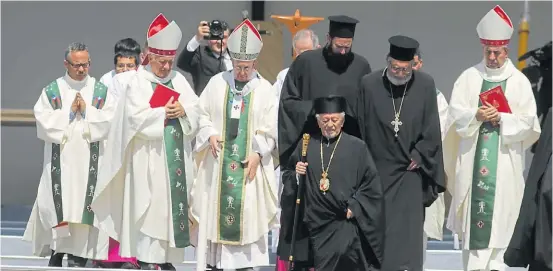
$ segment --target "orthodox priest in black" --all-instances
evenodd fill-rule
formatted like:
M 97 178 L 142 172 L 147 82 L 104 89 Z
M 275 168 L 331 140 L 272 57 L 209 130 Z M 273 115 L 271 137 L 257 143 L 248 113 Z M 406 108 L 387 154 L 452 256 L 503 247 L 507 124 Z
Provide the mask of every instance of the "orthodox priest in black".
M 445 191 L 445 174 L 444 170 L 439 117 L 437 106 L 436 89 L 433 79 L 425 73 L 413 70 L 413 59 L 419 44 L 416 40 L 405 36 L 394 36 L 389 39 L 390 47 L 386 68 L 372 73 L 364 77 L 361 84 L 362 96 L 359 107 L 361 130 L 371 153 L 375 154 L 375 162 L 381 179 L 385 197 L 386 229 L 384 260 L 382 270 L 391 271 L 403 270 L 418 271 L 423 269 L 423 238 L 424 208 L 430 206 L 441 192 Z
M 552 234 L 552 197 L 552 162 L 551 158 L 552 154 L 552 123 L 551 108 L 549 110 L 532 162 L 527 179 L 520 211 L 513 235 L 504 256 L 504 260 L 507 265 L 511 267 L 529 267 L 529 271 L 552 271 L 552 246 L 551 242 Z
M 279 244 L 279 256 L 283 259 L 287 259 L 289 255 L 291 237 L 294 223 L 293 219 L 298 185 L 304 185 L 304 193 L 297 227 L 299 231 L 295 248 L 294 259 L 305 260 L 305 254 L 312 254 L 314 268 L 318 271 L 363 271 L 379 269 L 382 259 L 384 236 L 384 201 L 381 184 L 372 156 L 364 142 L 359 138 L 359 134 L 348 134 L 358 131 L 356 119 L 352 117 L 346 99 L 340 96 L 330 96 L 314 99 L 312 112 L 305 125 L 305 131 L 311 135 L 307 150 L 306 163 L 301 162 L 301 143 L 297 146 L 282 172 L 283 190 L 281 201 L 282 212 L 281 219 L 281 238 Z M 299 175 L 306 175 L 305 182 L 299 182 Z
M 342 15 L 342 16 L 329 16 L 330 25 L 327 37 L 327 44 L 322 48 L 305 52 L 298 56 L 290 67 L 282 87 L 278 117 L 278 131 L 280 159 L 280 164 L 285 164 L 301 135 L 301 130 L 309 113 L 312 101 L 316 98 L 335 94 L 345 97 L 354 110 L 359 96 L 359 84 L 362 77 L 370 73 L 371 69 L 367 60 L 362 56 L 352 52 L 352 45 L 358 20 Z

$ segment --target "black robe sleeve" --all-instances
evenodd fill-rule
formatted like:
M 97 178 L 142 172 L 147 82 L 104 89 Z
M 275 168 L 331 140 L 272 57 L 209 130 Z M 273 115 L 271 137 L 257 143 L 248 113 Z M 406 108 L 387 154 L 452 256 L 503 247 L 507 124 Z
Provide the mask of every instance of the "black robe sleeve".
M 281 164 L 286 164 L 298 141 L 304 125 L 312 107 L 312 100 L 303 100 L 303 95 L 300 89 L 302 85 L 305 58 L 304 60 L 301 54 L 292 64 L 284 81 L 280 99 L 278 117 L 278 136 L 279 156 Z
M 280 202 L 281 208 L 281 213 L 280 222 L 281 226 L 277 251 L 278 256 L 283 260 L 287 260 L 290 254 L 294 215 L 296 207 L 296 203 L 298 186 L 295 169 L 295 164 L 300 161 L 301 147 L 301 141 L 293 151 L 287 164 L 281 164 L 281 175 L 283 186 Z M 299 222 L 296 237 L 294 257 L 295 261 L 307 262 L 309 266 L 312 261 L 312 252 L 308 237 L 309 236 L 307 228 L 303 222 L 305 201 L 300 202 Z
M 535 251 L 535 242 L 539 242 L 536 237 L 536 224 L 540 220 L 537 216 L 539 207 L 538 202 L 540 198 L 540 185 L 544 182 L 551 182 L 551 179 L 546 179 L 545 173 L 547 169 L 547 165 L 550 159 L 552 151 L 551 139 L 552 121 L 551 111 L 549 111 L 545 125 L 537 145 L 536 152 L 533 158 L 526 183 L 522 202 L 518 218 L 515 227 L 514 232 L 504 256 L 504 260 L 507 265 L 511 267 L 527 267 L 534 259 L 537 251 Z M 546 253 L 551 257 L 551 228 L 549 228 L 549 238 L 543 238 L 541 241 L 549 243 L 549 251 L 544 251 L 540 253 Z M 549 219 L 543 218 L 541 219 L 551 221 L 551 213 L 549 213 Z
M 423 123 L 421 123 L 422 131 L 421 135 L 410 152 L 411 159 L 415 161 L 420 167 L 423 177 L 423 189 L 424 195 L 423 202 L 425 207 L 428 207 L 437 199 L 438 195 L 446 190 L 444 165 L 443 160 L 443 155 L 440 124 L 439 117 L 439 112 L 437 106 L 437 95 L 435 95 L 435 84 L 433 79 L 429 78 L 432 84 L 428 84 L 425 94 L 425 102 Z
M 361 173 L 362 179 L 360 184 L 353 196 L 348 202 L 348 207 L 352 212 L 358 224 L 362 234 L 371 246 L 374 255 L 364 255 L 368 257 L 374 257 L 381 264 L 383 259 L 384 247 L 385 220 L 384 207 L 384 199 L 382 186 L 375 163 L 371 154 L 365 145 L 364 155 L 361 156 L 359 165 L 365 165 Z

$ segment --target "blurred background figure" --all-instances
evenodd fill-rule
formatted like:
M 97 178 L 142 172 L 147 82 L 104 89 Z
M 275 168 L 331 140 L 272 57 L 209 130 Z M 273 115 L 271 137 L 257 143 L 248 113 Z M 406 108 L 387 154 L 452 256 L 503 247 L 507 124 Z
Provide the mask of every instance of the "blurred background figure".
M 131 70 L 136 70 L 139 66 L 141 55 L 141 49 L 139 44 L 134 39 L 128 38 L 120 40 L 115 44 L 114 51 L 114 69 L 109 72 L 105 74 L 100 78 L 100 82 L 101 82 L 114 92 L 115 88 L 110 88 L 112 83 L 112 79 L 116 74 Z M 120 93 L 112 93 L 114 96 L 119 97 Z

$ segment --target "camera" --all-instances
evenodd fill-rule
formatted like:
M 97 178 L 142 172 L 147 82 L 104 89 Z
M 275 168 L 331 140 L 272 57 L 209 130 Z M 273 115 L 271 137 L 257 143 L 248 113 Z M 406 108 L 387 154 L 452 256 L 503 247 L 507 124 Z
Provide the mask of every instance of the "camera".
M 204 39 L 209 40 L 223 40 L 224 36 L 224 32 L 226 28 L 225 23 L 218 20 L 214 20 L 208 23 L 210 33 L 209 35 L 204 37 Z

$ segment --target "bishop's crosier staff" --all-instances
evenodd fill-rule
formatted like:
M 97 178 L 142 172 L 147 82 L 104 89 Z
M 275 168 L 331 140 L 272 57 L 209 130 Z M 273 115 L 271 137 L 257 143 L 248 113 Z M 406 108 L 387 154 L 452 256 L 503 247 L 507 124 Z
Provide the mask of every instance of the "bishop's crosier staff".
M 292 271 L 296 270 L 294 268 L 293 256 L 296 238 L 297 231 L 297 227 L 299 216 L 299 212 L 301 200 L 303 196 L 303 188 L 305 184 L 306 174 L 302 175 L 299 175 L 299 179 L 295 211 L 294 216 L 292 235 L 288 270 Z M 308 145 L 310 138 L 309 134 L 305 133 L 303 136 L 302 149 L 301 162 L 304 163 L 306 162 L 307 151 Z

